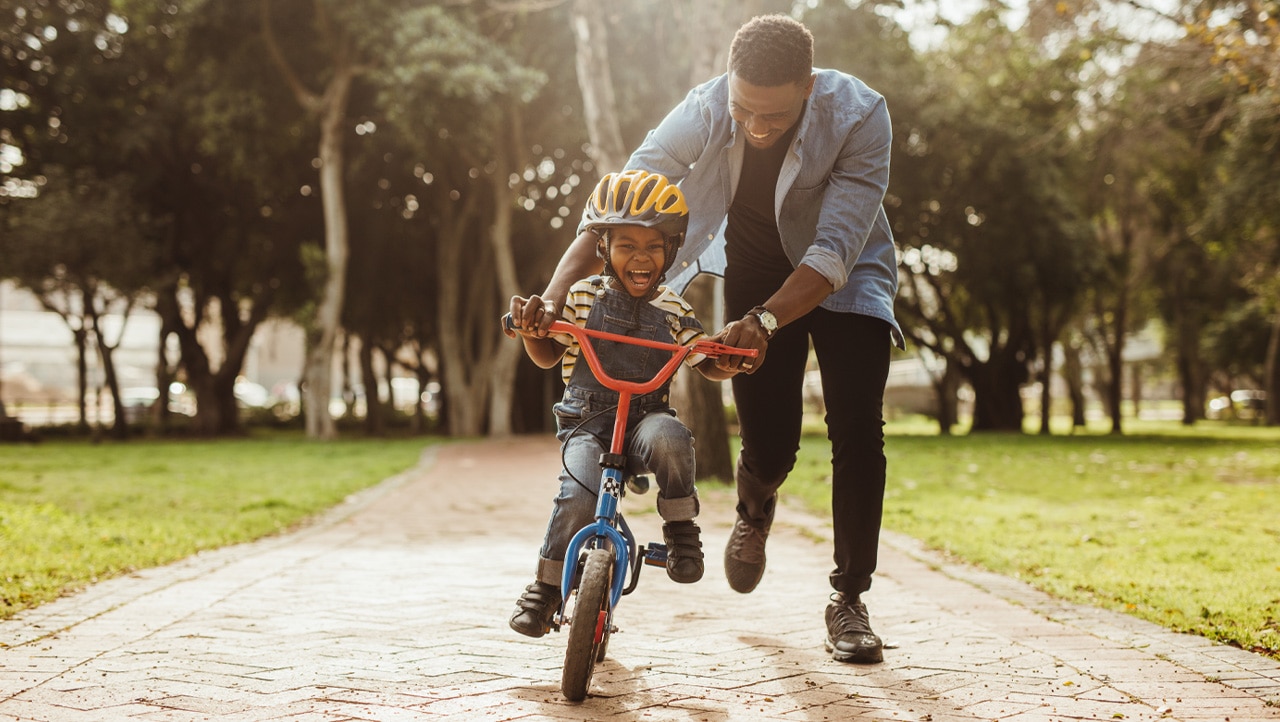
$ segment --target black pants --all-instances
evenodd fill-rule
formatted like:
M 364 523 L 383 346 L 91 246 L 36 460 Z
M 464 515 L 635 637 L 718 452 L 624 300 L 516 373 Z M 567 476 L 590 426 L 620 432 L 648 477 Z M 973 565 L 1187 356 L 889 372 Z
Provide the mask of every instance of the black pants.
M 760 527 L 770 515 L 777 491 L 795 464 L 801 433 L 804 375 L 811 339 L 820 369 L 829 441 L 832 446 L 832 496 L 835 568 L 829 578 L 833 588 L 850 596 L 868 590 L 876 564 L 886 476 L 882 405 L 889 364 L 891 338 L 889 324 L 873 317 L 818 309 L 779 330 L 769 344 L 765 360 L 757 373 L 736 375 L 732 381 L 742 443 L 736 475 L 739 515 L 748 523 Z M 726 282 L 726 317 L 739 319 L 762 298 L 759 285 Z

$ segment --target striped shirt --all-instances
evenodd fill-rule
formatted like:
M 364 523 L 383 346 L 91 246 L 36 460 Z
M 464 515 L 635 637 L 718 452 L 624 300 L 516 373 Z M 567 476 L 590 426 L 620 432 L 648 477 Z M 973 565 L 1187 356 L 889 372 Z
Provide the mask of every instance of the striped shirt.
M 649 303 L 663 311 L 671 322 L 672 343 L 688 346 L 707 336 L 694 316 L 693 308 L 678 294 L 665 286 L 660 286 L 656 296 Z M 596 299 L 597 287 L 591 279 L 583 279 L 573 284 L 562 312 L 562 319 L 584 329 Z M 570 334 L 554 334 L 551 338 L 568 347 L 562 360 L 562 379 L 567 386 L 581 351 L 575 339 Z M 705 354 L 689 353 L 683 362 L 692 368 L 706 358 Z M 680 323 L 682 318 L 694 319 L 692 326 Z

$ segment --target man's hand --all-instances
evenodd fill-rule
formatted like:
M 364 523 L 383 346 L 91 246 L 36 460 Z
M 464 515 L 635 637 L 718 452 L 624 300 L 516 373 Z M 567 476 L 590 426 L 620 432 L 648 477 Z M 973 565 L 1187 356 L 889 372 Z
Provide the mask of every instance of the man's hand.
M 716 358 L 715 366 L 725 372 L 753 374 L 763 364 L 768 344 L 768 336 L 756 317 L 748 316 L 743 319 L 731 322 L 709 339 L 733 347 L 755 349 L 759 354 L 754 358 L 735 355 Z
M 504 329 L 504 333 L 513 339 L 517 334 L 539 338 L 547 337 L 550 327 L 554 321 L 560 318 L 559 308 L 555 301 L 547 299 L 535 294 L 528 298 L 513 296 L 510 302 L 510 314 L 515 331 Z

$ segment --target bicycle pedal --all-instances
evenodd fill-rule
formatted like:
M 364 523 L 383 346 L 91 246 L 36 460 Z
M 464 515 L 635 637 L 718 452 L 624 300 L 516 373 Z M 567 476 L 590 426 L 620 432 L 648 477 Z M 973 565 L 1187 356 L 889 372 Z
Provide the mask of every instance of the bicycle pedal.
M 626 478 L 626 486 L 628 490 L 637 495 L 646 493 L 651 488 L 651 482 L 649 476 L 645 475 L 634 475 Z
M 644 549 L 644 563 L 647 565 L 665 567 L 667 561 L 668 553 L 666 545 L 662 543 L 652 542 Z

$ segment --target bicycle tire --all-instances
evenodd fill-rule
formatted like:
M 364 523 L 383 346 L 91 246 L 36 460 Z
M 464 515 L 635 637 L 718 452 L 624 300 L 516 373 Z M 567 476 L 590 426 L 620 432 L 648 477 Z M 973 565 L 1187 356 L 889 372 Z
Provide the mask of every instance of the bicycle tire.
M 608 637 L 610 593 L 614 563 L 613 553 L 605 549 L 591 549 L 588 554 L 577 593 L 571 620 L 562 678 L 562 692 L 566 699 L 577 702 L 585 699 L 600 648 Z

